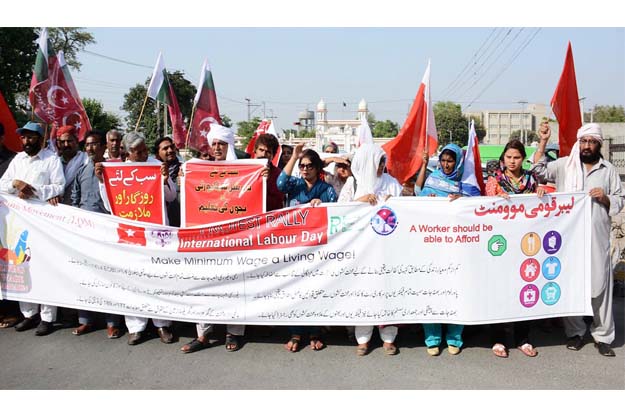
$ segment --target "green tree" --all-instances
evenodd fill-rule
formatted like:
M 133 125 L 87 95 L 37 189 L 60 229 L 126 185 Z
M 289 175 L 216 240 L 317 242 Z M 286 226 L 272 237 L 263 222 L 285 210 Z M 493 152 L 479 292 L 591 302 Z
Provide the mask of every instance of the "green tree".
M 592 118 L 593 122 L 603 123 L 614 122 L 625 122 L 625 108 L 622 106 L 606 106 L 596 105 L 592 111 Z M 584 112 L 584 122 L 591 122 L 591 112 Z
M 398 134 L 399 130 L 398 124 L 390 120 L 380 121 L 376 122 L 372 129 L 372 133 L 373 137 L 394 137 Z
M 538 141 L 538 137 L 537 133 L 531 130 L 525 130 L 526 136 L 527 137 L 526 141 L 526 145 L 528 145 L 535 141 Z M 516 130 L 511 132 L 509 140 L 516 139 L 518 139 L 522 141 L 521 134 L 521 130 Z
M 145 134 L 148 147 L 150 149 L 157 138 L 164 135 L 163 126 L 163 104 L 159 105 L 160 110 L 158 116 L 156 113 L 156 101 L 148 99 L 146 103 L 138 130 Z M 180 108 L 183 118 L 190 119 L 193 102 L 194 97 L 196 93 L 196 88 L 191 82 L 184 78 L 184 73 L 180 71 L 176 71 L 172 73 L 168 73 L 168 78 L 174 89 Z M 126 119 L 128 129 L 134 130 L 140 115 L 147 93 L 147 88 L 149 85 L 150 77 L 142 84 L 137 84 L 130 89 L 128 93 L 124 95 L 124 102 L 121 108 L 128 113 Z M 168 124 L 170 129 L 172 124 Z M 169 130 L 167 134 L 172 134 Z
M 462 146 L 466 145 L 468 140 L 468 125 L 467 118 L 463 116 L 460 105 L 449 101 L 435 103 L 433 109 L 439 141 L 443 145 L 452 142 Z
M 22 28 L 0 27 L 0 89 L 15 117 L 18 125 L 23 125 L 29 118 L 27 107 L 27 96 L 37 51 L 36 41 L 37 35 L 34 28 Z
M 220 117 L 222 121 L 222 125 L 226 127 L 231 128 L 233 124 L 232 125 L 232 121 L 230 117 L 224 114 L 220 114 Z
M 78 60 L 78 53 L 84 50 L 87 45 L 96 43 L 93 35 L 79 27 L 52 27 L 48 29 L 49 37 L 55 52 L 63 51 L 67 65 L 79 71 L 82 65 Z
M 83 98 L 82 102 L 93 129 L 95 129 L 106 132 L 112 129 L 119 129 L 121 125 L 121 119 L 115 114 L 105 111 L 101 102 L 97 100 L 89 98 Z
M 260 117 L 255 117 L 249 121 L 243 121 L 237 122 L 237 135 L 244 138 L 242 141 L 242 148 L 245 149 L 251 138 L 258 127 L 262 120 Z

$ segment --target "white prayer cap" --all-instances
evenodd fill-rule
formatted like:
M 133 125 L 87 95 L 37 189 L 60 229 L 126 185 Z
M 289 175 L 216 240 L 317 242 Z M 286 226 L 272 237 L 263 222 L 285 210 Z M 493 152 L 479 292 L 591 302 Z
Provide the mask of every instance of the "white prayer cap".
M 603 137 L 601 127 L 596 123 L 589 123 L 584 125 L 578 130 L 577 135 L 577 139 L 580 139 L 585 136 L 591 136 L 595 138 L 601 142 L 603 142 Z
M 226 160 L 229 161 L 237 159 L 235 151 L 235 140 L 233 131 L 229 128 L 215 123 L 210 123 L 210 130 L 207 135 L 207 139 L 209 146 L 212 146 L 214 140 L 218 140 L 227 143 L 228 145 Z

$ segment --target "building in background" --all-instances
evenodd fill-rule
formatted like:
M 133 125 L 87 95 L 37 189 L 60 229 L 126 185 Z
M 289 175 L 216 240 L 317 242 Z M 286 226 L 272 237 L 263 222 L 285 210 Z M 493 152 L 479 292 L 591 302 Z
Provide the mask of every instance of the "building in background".
M 525 104 L 519 109 L 500 109 L 471 112 L 464 113 L 469 118 L 479 119 L 486 130 L 486 135 L 483 140 L 483 144 L 503 144 L 507 143 L 512 132 L 519 130 L 537 131 L 542 120 L 547 117 L 550 112 L 550 108 L 543 104 L 534 104 Z

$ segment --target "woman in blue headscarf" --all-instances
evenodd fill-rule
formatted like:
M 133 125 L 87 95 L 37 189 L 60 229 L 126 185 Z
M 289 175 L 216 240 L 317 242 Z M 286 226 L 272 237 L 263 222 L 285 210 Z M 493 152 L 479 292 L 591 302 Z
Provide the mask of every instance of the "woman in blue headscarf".
M 463 173 L 463 153 L 461 148 L 455 144 L 449 144 L 444 147 L 439 155 L 439 167 L 425 181 L 419 196 L 444 197 L 454 200 L 462 196 L 480 196 L 479 190 L 469 186 L 464 187 L 461 181 Z M 428 355 L 435 356 L 440 355 L 440 346 L 442 338 L 442 332 L 443 324 L 423 324 Z M 453 355 L 459 354 L 463 343 L 462 338 L 463 325 L 445 324 L 446 334 L 445 338 L 448 346 L 448 352 Z M 422 186 L 426 168 L 423 166 L 417 180 L 417 185 Z M 424 155 L 425 165 L 427 162 L 427 155 Z

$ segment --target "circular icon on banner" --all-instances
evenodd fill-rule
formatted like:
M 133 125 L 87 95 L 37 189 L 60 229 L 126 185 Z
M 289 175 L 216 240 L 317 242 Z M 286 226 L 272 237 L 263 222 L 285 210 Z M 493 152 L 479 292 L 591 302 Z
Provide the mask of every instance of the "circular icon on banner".
M 545 234 L 543 241 L 543 248 L 547 254 L 553 255 L 560 249 L 562 242 L 561 236 L 558 232 L 554 231 L 550 231 Z
M 540 264 L 536 259 L 532 258 L 527 258 L 521 265 L 520 269 L 520 273 L 521 277 L 524 281 L 531 282 L 535 280 L 539 277 L 540 273 Z
M 534 256 L 539 252 L 540 248 L 540 237 L 537 233 L 531 232 L 524 235 L 521 241 L 521 248 L 523 253 L 527 256 Z
M 549 282 L 542 288 L 541 293 L 541 298 L 544 304 L 550 306 L 555 304 L 559 301 L 561 293 L 560 287 L 557 283 L 553 282 Z
M 537 286 L 532 284 L 528 284 L 521 289 L 520 296 L 520 301 L 523 306 L 527 308 L 531 308 L 538 302 L 539 294 L 539 290 Z
M 394 211 L 388 207 L 384 206 L 376 212 L 370 221 L 371 226 L 376 233 L 380 235 L 388 235 L 392 233 L 396 228 L 398 224 L 397 217 Z
M 548 280 L 552 280 L 558 277 L 560 273 L 561 269 L 561 264 L 560 260 L 556 257 L 550 256 L 543 262 L 542 267 L 542 272 L 544 277 Z

